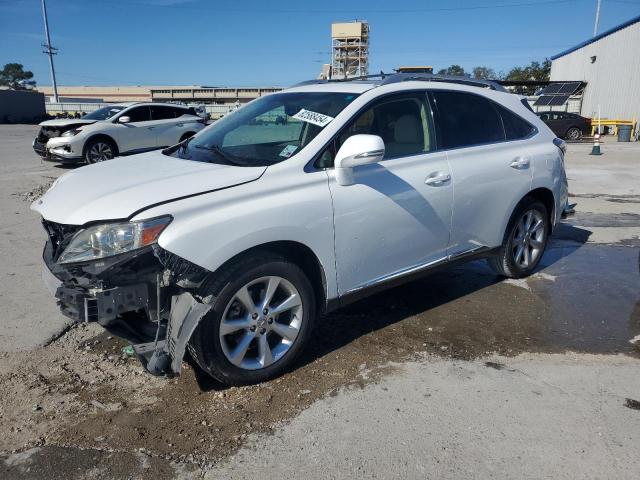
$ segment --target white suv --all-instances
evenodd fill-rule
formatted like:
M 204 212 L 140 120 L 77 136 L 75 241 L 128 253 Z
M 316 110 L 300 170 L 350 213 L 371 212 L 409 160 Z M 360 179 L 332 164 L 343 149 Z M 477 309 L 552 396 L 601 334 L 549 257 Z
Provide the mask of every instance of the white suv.
M 521 99 L 491 84 L 398 74 L 375 81 L 312 82 L 255 100 L 173 148 L 82 168 L 62 176 L 32 208 L 41 214 L 49 237 L 44 250 L 45 278 L 65 314 L 80 321 L 95 321 L 130 340 L 152 374 L 178 374 L 186 348 L 204 371 L 226 384 L 247 384 L 269 379 L 288 369 L 309 340 L 318 315 L 455 261 L 486 257 L 499 276 L 522 277 L 534 272 L 567 200 L 563 145 Z
M 111 105 L 99 109 L 86 115 L 79 119 L 55 119 L 40 123 L 41 128 L 33 143 L 34 150 L 44 158 L 69 163 L 82 162 L 93 163 L 111 159 L 119 155 L 127 155 L 174 145 L 203 129 L 206 121 L 198 115 L 194 108 L 173 104 L 151 103 L 128 103 Z

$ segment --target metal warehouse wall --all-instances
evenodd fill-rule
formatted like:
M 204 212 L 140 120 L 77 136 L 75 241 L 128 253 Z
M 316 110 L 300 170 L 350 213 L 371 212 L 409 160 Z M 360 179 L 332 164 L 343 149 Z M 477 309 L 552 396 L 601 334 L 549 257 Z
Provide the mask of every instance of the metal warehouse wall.
M 552 61 L 551 80 L 582 80 L 588 82 L 583 100 L 581 113 L 586 116 L 597 116 L 598 104 L 600 104 L 602 118 L 640 118 L 640 21 L 629 26 Z M 591 62 L 591 56 L 596 56 L 595 63 Z

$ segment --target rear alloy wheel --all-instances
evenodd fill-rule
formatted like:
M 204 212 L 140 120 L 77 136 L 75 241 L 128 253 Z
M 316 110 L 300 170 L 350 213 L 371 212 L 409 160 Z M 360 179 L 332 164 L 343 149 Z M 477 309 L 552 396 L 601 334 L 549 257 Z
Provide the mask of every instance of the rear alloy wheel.
M 211 310 L 200 322 L 189 343 L 189 351 L 200 367 L 216 379 L 228 385 L 243 385 L 257 383 L 276 377 L 290 368 L 310 337 L 315 317 L 315 297 L 311 284 L 302 270 L 296 265 L 277 255 L 265 252 L 239 261 L 217 273 L 210 283 L 202 287 L 200 295 L 211 298 Z
M 567 132 L 565 136 L 569 140 L 575 141 L 580 139 L 582 135 L 582 133 L 580 129 L 576 127 L 571 127 Z
M 545 207 L 542 203 L 534 199 L 527 197 L 516 208 L 508 226 L 503 245 L 496 256 L 489 259 L 490 266 L 500 275 L 511 278 L 521 278 L 530 275 L 536 268 L 544 253 L 547 243 L 550 230 L 549 216 Z
M 92 140 L 86 148 L 85 155 L 85 160 L 90 164 L 109 160 L 115 157 L 116 153 L 116 149 L 111 141 L 100 139 Z

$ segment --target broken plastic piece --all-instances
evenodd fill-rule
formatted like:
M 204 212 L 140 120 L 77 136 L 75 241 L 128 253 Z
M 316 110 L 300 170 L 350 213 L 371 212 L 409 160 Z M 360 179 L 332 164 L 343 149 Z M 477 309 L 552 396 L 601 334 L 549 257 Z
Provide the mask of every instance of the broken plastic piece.
M 167 335 L 167 350 L 172 359 L 171 369 L 175 374 L 179 374 L 187 344 L 193 332 L 201 320 L 210 310 L 211 306 L 201 302 L 194 297 L 191 293 L 186 292 L 172 297 L 172 303 Z

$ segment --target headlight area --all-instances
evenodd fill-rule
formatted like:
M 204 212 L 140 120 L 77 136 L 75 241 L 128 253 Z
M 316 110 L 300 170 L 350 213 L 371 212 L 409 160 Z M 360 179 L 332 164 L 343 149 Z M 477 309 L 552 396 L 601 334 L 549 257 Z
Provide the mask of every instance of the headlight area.
M 77 135 L 79 132 L 80 134 L 81 129 L 73 129 L 65 131 L 61 135 L 61 137 L 69 137 Z
M 97 322 L 114 335 L 122 337 L 132 343 L 138 356 L 149 372 L 156 374 L 178 374 L 188 337 L 182 338 L 180 324 L 173 327 L 173 340 L 169 341 L 172 330 L 169 326 L 173 305 L 178 297 L 196 298 L 198 288 L 210 272 L 160 247 L 157 243 L 158 237 L 171 221 L 171 217 L 160 217 L 138 222 L 124 222 L 95 225 L 83 228 L 43 222 L 50 237 L 43 254 L 47 267 L 61 283 L 54 292 L 62 313 L 78 322 Z
M 82 230 L 73 237 L 60 256 L 58 263 L 63 264 L 93 261 L 133 251 L 150 245 L 156 242 L 160 234 L 171 222 L 170 215 L 149 220 L 120 223 L 95 225 Z

